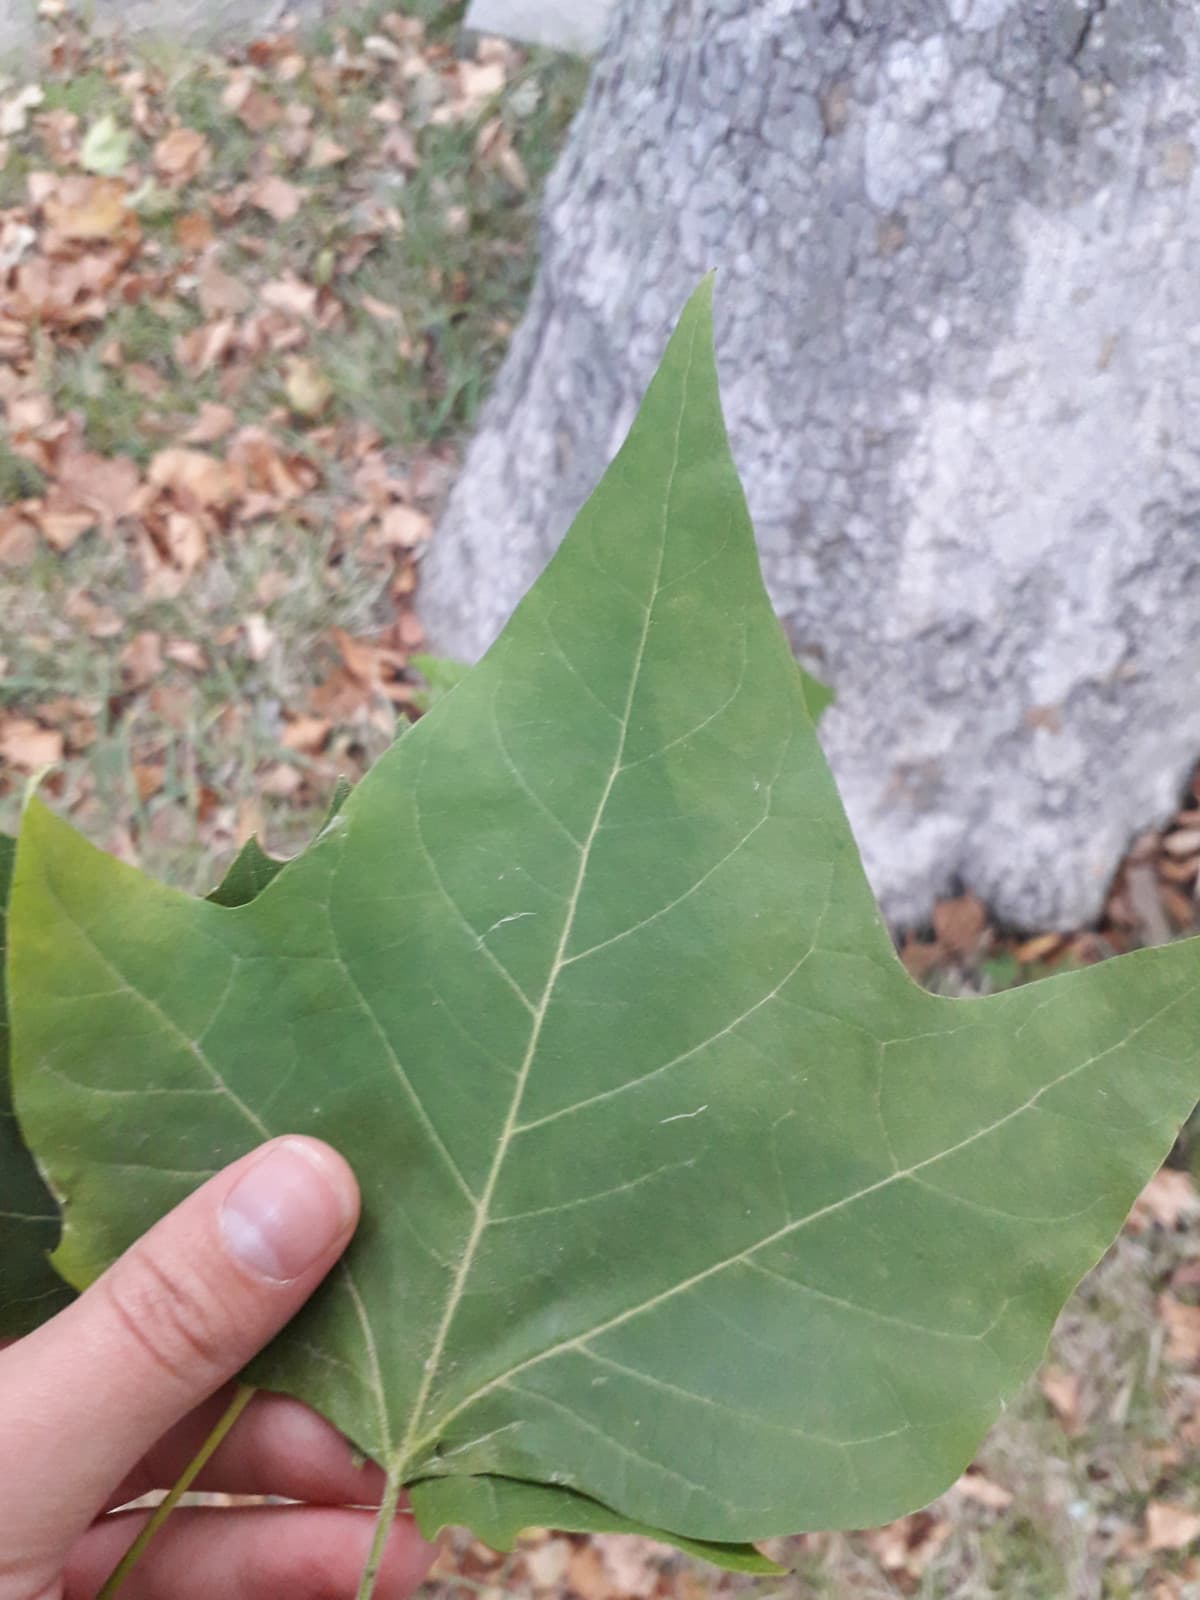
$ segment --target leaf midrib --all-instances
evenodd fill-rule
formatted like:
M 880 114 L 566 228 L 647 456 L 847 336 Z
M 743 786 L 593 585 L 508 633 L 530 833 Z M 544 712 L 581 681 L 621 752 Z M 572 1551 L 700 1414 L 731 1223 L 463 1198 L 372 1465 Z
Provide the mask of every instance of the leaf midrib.
M 630 724 L 663 573 L 671 508 L 680 459 L 682 435 L 696 336 L 694 329 L 682 376 L 671 463 L 665 487 L 656 566 L 632 668 L 614 757 L 589 829 L 582 842 L 575 882 L 566 905 L 561 933 L 543 990 L 533 1016 L 527 1045 L 487 1179 L 476 1206 L 471 1227 L 422 1376 L 409 1421 L 392 1466 L 393 1472 L 403 1471 L 409 1462 L 440 1367 L 453 1321 L 480 1243 L 490 1220 L 491 1204 L 519 1119 L 523 1098 L 558 979 L 562 972 L 590 862 L 590 856 L 617 778 L 621 774 Z

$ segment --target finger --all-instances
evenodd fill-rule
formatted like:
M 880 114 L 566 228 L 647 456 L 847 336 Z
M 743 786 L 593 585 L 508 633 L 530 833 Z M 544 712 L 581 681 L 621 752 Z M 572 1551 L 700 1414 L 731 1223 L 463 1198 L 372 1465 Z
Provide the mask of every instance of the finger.
M 370 1552 L 375 1520 L 372 1512 L 309 1507 L 258 1507 L 232 1510 L 188 1509 L 172 1512 L 121 1587 L 121 1600 L 229 1600 L 326 1600 L 353 1595 Z M 105 1519 L 82 1539 L 66 1565 L 64 1600 L 91 1600 L 139 1532 L 146 1516 L 131 1513 Z M 391 1531 L 373 1600 L 403 1600 L 420 1585 L 438 1551 L 419 1536 L 409 1516 L 401 1515 Z
M 0 1454 L 0 1547 L 28 1550 L 33 1557 L 61 1555 L 157 1439 L 245 1364 L 279 1330 L 312 1292 L 348 1241 L 357 1218 L 358 1192 L 349 1168 L 331 1148 L 311 1139 L 283 1138 L 261 1147 L 210 1180 L 155 1226 L 67 1309 L 0 1357 L 0 1417 L 4 1418 L 4 1450 Z
M 356 1457 L 350 1444 L 337 1430 L 300 1402 L 281 1395 L 258 1394 L 194 1483 L 194 1489 L 246 1495 L 267 1494 L 316 1504 L 371 1506 L 379 1503 L 386 1478 L 376 1465 Z M 233 1393 L 228 1386 L 178 1424 L 149 1453 L 107 1502 L 110 1507 L 117 1507 L 152 1490 L 171 1487 L 195 1455 L 228 1405 Z

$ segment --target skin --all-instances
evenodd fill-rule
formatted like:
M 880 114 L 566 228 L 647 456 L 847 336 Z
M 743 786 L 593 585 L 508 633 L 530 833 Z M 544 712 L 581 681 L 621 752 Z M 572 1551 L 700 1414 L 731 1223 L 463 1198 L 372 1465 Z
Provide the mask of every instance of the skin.
M 0 1600 L 92 1600 L 149 1513 L 115 1509 L 150 1490 L 172 1485 L 234 1393 L 228 1381 L 290 1319 L 334 1264 L 358 1223 L 358 1190 L 349 1167 L 335 1151 L 313 1139 L 276 1139 L 226 1168 L 165 1217 L 68 1308 L 31 1335 L 0 1351 Z M 181 1509 L 172 1514 L 120 1591 L 123 1600 L 341 1600 L 354 1594 L 370 1543 L 383 1476 L 374 1466 L 356 1467 L 345 1439 L 310 1410 L 282 1396 L 260 1395 L 251 1402 L 194 1487 L 239 1495 L 286 1497 L 299 1505 Z M 375 1592 L 376 1600 L 403 1600 L 421 1583 L 436 1553 L 402 1511 L 393 1529 Z

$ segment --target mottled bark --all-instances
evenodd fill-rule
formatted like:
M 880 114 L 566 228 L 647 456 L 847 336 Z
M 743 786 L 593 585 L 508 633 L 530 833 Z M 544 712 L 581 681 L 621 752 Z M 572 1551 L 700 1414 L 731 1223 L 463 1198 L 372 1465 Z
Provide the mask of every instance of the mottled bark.
M 802 658 L 837 688 L 823 735 L 873 882 L 892 920 L 922 919 L 935 894 L 966 883 L 1018 925 L 1072 924 L 1092 916 L 1131 833 L 1167 814 L 1200 744 L 1200 197 L 1195 168 L 1200 12 L 1162 0 L 659 0 L 623 0 L 588 96 L 545 197 L 539 279 L 432 549 L 422 589 L 426 621 L 442 649 L 474 657 L 545 560 L 619 441 L 685 296 L 709 267 L 718 266 L 718 343 L 726 411 L 772 594 Z

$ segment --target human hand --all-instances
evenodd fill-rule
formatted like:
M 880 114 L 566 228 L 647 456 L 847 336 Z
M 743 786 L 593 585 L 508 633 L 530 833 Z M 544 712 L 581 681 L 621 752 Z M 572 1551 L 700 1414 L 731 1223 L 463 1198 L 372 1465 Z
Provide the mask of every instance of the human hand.
M 292 1317 L 341 1255 L 358 1221 L 358 1190 L 349 1166 L 331 1148 L 310 1138 L 273 1140 L 216 1175 L 155 1226 L 65 1311 L 0 1353 L 0 1600 L 91 1600 L 150 1515 L 111 1509 L 176 1480 L 229 1403 L 229 1380 Z M 375 1515 L 355 1507 L 377 1505 L 384 1481 L 377 1467 L 355 1467 L 347 1442 L 298 1401 L 262 1394 L 252 1401 L 193 1487 L 244 1495 L 278 1495 L 303 1505 L 175 1510 L 121 1588 L 121 1600 L 336 1600 L 353 1595 L 371 1543 Z M 375 1591 L 378 1600 L 400 1600 L 419 1585 L 435 1553 L 403 1516 L 392 1530 Z

